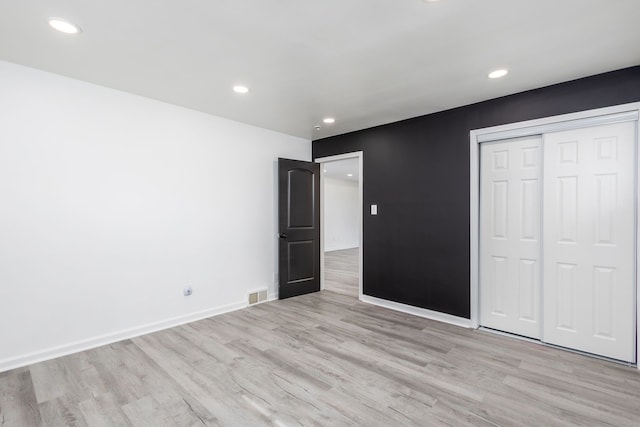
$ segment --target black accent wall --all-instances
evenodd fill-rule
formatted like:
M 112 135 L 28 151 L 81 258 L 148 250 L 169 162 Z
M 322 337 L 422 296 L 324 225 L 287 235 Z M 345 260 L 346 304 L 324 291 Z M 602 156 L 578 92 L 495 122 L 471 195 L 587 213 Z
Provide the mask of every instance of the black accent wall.
M 312 156 L 316 158 L 363 150 L 364 204 L 364 223 L 363 272 L 364 294 L 466 318 L 470 315 L 469 251 L 469 132 L 474 129 L 640 101 L 640 66 L 629 68 L 572 81 L 364 130 L 314 141 Z M 369 215 L 369 204 L 378 204 L 378 216 Z

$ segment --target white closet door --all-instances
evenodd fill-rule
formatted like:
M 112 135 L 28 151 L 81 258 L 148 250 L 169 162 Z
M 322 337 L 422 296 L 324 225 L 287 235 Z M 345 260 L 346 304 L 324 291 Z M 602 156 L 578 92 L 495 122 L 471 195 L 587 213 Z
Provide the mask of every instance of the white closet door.
M 541 136 L 481 144 L 480 269 L 480 323 L 484 326 L 533 338 L 540 338 L 540 253 L 541 143 Z
M 544 134 L 544 209 L 543 213 L 544 269 L 544 322 L 543 341 L 625 361 L 633 361 L 635 356 L 634 286 L 635 198 L 634 147 L 635 123 L 628 122 L 617 124 Z

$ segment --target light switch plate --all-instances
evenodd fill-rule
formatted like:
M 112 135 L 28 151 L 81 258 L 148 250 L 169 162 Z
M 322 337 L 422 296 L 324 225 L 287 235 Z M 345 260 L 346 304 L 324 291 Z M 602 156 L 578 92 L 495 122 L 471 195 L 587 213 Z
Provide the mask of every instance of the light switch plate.
M 377 204 L 372 204 L 371 207 L 371 215 L 377 215 L 378 213 L 378 208 Z

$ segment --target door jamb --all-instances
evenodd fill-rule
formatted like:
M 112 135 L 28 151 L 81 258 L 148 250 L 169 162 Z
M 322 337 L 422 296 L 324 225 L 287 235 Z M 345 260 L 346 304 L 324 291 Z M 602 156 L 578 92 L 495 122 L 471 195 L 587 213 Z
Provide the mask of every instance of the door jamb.
M 532 120 L 478 129 L 470 131 L 470 320 L 472 329 L 480 327 L 479 310 L 479 246 L 480 160 L 480 143 L 551 132 L 625 121 L 636 121 L 636 149 L 635 183 L 636 187 L 635 202 L 636 211 L 635 232 L 635 265 L 636 323 L 635 328 L 637 337 L 640 326 L 640 294 L 638 266 L 640 266 L 640 241 L 638 234 L 640 227 L 640 174 L 637 170 L 640 166 L 640 131 L 639 127 L 640 107 L 640 102 L 631 103 Z M 636 363 L 639 370 L 640 340 L 636 339 Z
M 325 201 L 324 194 L 324 176 L 322 172 L 322 163 L 354 158 L 358 158 L 359 168 L 358 193 L 360 210 L 359 227 L 359 246 L 360 244 L 358 259 L 358 299 L 362 301 L 363 293 L 363 214 L 363 159 L 363 151 L 359 151 L 344 154 L 324 157 L 314 159 L 314 162 L 321 164 L 320 183 L 320 204 L 321 208 L 320 219 L 320 263 L 321 267 L 320 272 L 321 290 L 325 289 L 324 254 L 324 205 Z

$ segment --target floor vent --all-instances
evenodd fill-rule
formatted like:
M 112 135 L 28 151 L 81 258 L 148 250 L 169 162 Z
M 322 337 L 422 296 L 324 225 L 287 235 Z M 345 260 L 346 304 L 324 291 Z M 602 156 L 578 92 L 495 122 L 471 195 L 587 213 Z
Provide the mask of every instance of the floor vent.
M 249 293 L 248 300 L 249 305 L 251 305 L 263 302 L 267 300 L 267 289 L 263 289 L 255 292 Z

